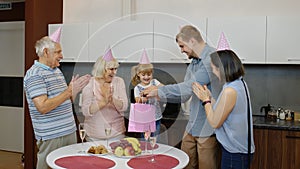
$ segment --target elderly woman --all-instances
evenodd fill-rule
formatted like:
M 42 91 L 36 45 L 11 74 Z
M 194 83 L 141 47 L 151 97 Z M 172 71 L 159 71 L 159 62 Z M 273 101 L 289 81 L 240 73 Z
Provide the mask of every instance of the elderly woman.
M 114 58 L 110 48 L 103 57 L 99 57 L 95 64 L 92 71 L 92 77 L 88 85 L 83 89 L 82 94 L 82 112 L 85 117 L 84 121 L 87 134 L 87 140 L 92 141 L 104 139 L 118 140 L 124 137 L 125 130 L 124 117 L 124 112 L 128 106 L 128 100 L 127 98 L 124 80 L 116 75 L 119 65 L 118 61 Z M 110 125 L 112 128 L 110 134 L 106 135 L 105 130 L 105 126 Z
M 242 77 L 244 74 L 244 68 L 238 56 L 232 50 L 221 50 L 211 54 L 211 65 L 213 73 L 218 77 L 220 81 L 225 82 L 222 90 L 215 104 L 211 104 L 213 101 L 209 90 L 205 85 L 203 86 L 196 82 L 193 85 L 193 91 L 202 102 L 205 109 L 208 121 L 215 130 L 217 140 L 222 144 L 222 155 L 221 168 L 224 169 L 244 169 L 248 168 L 251 160 L 248 159 L 249 155 L 253 156 L 255 148 L 253 137 L 252 113 L 249 93 L 247 86 Z

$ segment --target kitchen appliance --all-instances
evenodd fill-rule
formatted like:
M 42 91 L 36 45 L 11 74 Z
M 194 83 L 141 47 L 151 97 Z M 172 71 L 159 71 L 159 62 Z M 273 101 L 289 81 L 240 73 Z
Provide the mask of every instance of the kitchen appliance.
M 286 118 L 284 119 L 288 121 L 293 120 L 292 115 L 292 111 L 288 109 L 286 109 L 285 112 Z
M 278 108 L 277 113 L 280 120 L 285 120 L 286 116 L 285 112 L 282 108 Z
M 294 121 L 300 121 L 300 112 L 294 112 Z
M 260 108 L 260 112 L 264 112 L 264 116 L 267 117 L 269 111 L 272 111 L 270 110 L 274 107 L 269 104 L 267 106 L 263 106 Z

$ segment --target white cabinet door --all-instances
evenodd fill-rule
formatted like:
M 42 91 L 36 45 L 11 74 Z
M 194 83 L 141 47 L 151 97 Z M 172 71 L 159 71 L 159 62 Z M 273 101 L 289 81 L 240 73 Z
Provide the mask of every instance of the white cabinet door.
M 267 46 L 266 50 L 267 56 L 267 63 L 272 64 L 300 64 L 300 57 L 298 53 L 299 44 L 300 36 L 300 18 L 295 16 L 268 16 L 267 19 L 267 43 L 266 41 Z
M 98 57 L 103 55 L 106 49 L 110 46 L 112 49 L 113 54 L 116 59 L 121 62 L 129 62 L 138 63 L 140 58 L 142 54 L 143 49 L 146 49 L 149 57 L 150 61 L 153 61 L 153 55 L 152 51 L 153 45 L 153 21 L 144 21 L 136 20 L 132 21 L 126 20 L 118 20 L 108 23 L 90 23 L 89 28 L 89 53 L 91 61 L 95 61 Z
M 14 107 L 0 106 L 0 116 L 1 114 L 0 123 L 1 124 L 0 133 L 1 137 L 0 148 L 2 150 L 14 152 L 24 152 L 24 108 L 16 107 Z
M 24 58 L 25 48 L 24 50 L 25 44 L 25 22 L 23 21 L 20 21 L 16 22 L 1 22 L 0 25 L 0 47 L 1 55 L 0 72 L 0 76 L 10 76 L 23 77 L 24 75 Z
M 48 34 L 50 35 L 55 31 L 57 30 L 59 26 L 62 26 L 62 30 L 60 42 L 62 47 L 63 53 L 64 58 L 63 58 L 62 62 L 87 62 L 89 61 L 88 54 L 88 23 L 75 23 L 73 24 L 50 24 L 48 28 L 49 28 Z
M 266 26 L 266 17 L 257 16 L 249 17 L 244 16 L 242 17 L 209 17 L 208 22 L 207 35 L 208 41 L 212 46 L 217 47 L 219 38 L 222 31 L 225 35 L 229 43 L 230 47 L 239 57 L 243 63 L 256 64 L 265 63 L 265 48 Z
M 185 20 L 185 19 L 167 15 L 163 15 L 154 19 L 154 50 L 153 48 L 154 56 L 154 62 L 159 63 L 188 63 L 191 61 L 187 58 L 186 54 L 181 53 L 180 48 L 179 48 L 177 43 L 176 42 L 176 36 L 178 33 L 181 27 L 187 25 L 193 25 L 197 27 L 201 33 L 204 39 L 205 39 L 205 35 L 206 29 L 205 31 L 206 22 L 205 18 L 199 18 L 194 22 L 191 20 Z

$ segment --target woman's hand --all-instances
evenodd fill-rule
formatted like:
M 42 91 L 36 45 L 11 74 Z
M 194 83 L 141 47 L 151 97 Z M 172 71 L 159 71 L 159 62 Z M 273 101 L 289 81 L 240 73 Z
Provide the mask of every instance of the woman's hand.
M 112 102 L 113 92 L 113 87 L 111 83 L 103 83 L 103 85 L 101 85 L 101 89 L 100 92 L 101 90 L 101 95 L 102 95 L 107 104 L 111 102 Z
M 203 86 L 196 82 L 195 81 L 192 85 L 193 92 L 195 93 L 198 98 L 202 101 L 209 101 L 211 98 L 211 93 L 209 89 L 208 89 L 206 85 L 203 85 Z

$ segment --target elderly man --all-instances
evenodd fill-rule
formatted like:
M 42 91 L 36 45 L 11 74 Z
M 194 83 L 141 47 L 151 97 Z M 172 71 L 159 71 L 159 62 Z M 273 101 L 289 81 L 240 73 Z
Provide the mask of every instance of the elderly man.
M 60 29 L 54 34 L 59 36 L 44 37 L 37 41 L 35 46 L 37 55 L 38 55 L 39 59 L 35 61 L 31 68 L 27 70 L 24 80 L 24 88 L 28 104 L 37 145 L 38 149 L 37 158 L 37 169 L 47 169 L 46 156 L 52 151 L 60 147 L 75 143 L 77 142 L 76 135 L 76 126 L 72 109 L 72 100 L 74 100 L 76 96 L 88 82 L 90 78 L 90 75 L 80 76 L 77 75 L 73 77 L 69 85 L 67 85 L 64 77 L 58 66 L 60 65 L 59 61 L 63 58 L 61 46 L 59 42 L 60 33 Z

